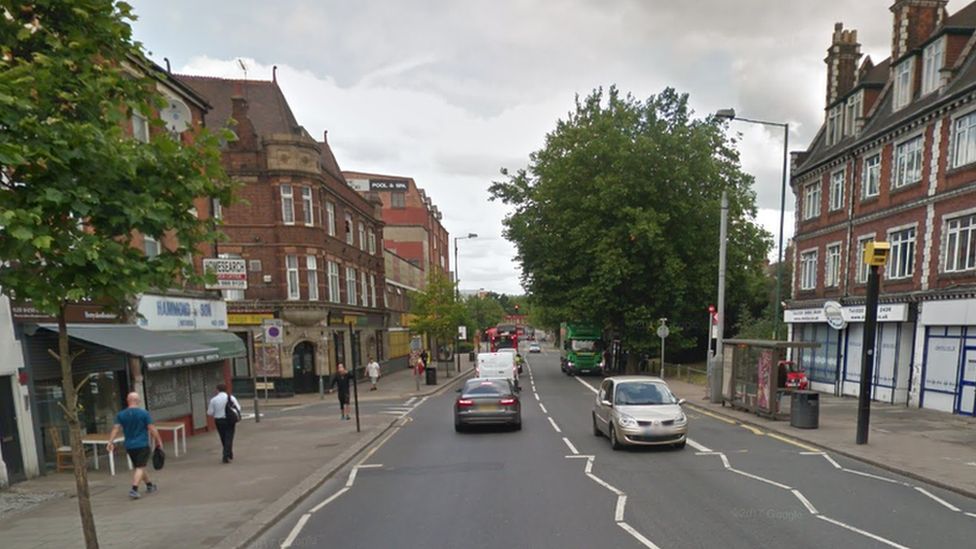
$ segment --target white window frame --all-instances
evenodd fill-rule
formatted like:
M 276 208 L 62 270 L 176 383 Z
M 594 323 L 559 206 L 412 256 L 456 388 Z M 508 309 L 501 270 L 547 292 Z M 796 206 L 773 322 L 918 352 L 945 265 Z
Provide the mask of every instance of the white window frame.
M 142 143 L 149 143 L 150 139 L 150 127 L 148 118 L 138 111 L 133 111 L 132 116 L 130 120 L 133 138 Z
M 920 134 L 911 137 L 895 145 L 894 150 L 894 160 L 892 168 L 892 189 L 902 188 L 920 182 L 922 178 L 922 169 L 924 146 L 924 136 Z
M 925 47 L 923 51 L 923 58 L 922 95 L 926 95 L 935 91 L 941 86 L 941 70 L 944 66 L 946 42 L 944 36 Z
M 286 255 L 286 269 L 287 299 L 290 300 L 297 300 L 301 299 L 299 277 L 298 259 L 296 255 Z
M 839 287 L 840 283 L 841 263 L 841 249 L 842 247 L 840 242 L 834 242 L 827 245 L 825 249 L 825 287 Z
M 801 290 L 812 290 L 816 289 L 817 281 L 817 277 L 818 249 L 812 249 L 801 252 L 800 257 L 800 263 L 801 267 L 800 274 L 800 286 Z
M 376 255 L 376 235 L 374 231 L 370 230 L 368 234 L 368 250 L 370 255 Z
M 943 235 L 944 249 L 943 272 L 954 273 L 976 270 L 976 212 L 970 211 L 966 212 L 959 212 L 946 217 L 943 224 Z
M 404 192 L 392 191 L 390 197 L 391 195 L 391 208 L 397 209 L 401 209 L 406 207 L 406 193 Z
M 832 173 L 830 177 L 829 198 L 829 202 L 828 207 L 829 211 L 841 210 L 844 206 L 844 190 L 846 171 L 844 168 Z
M 915 264 L 917 260 L 917 226 L 913 224 L 889 229 L 887 233 L 887 241 L 891 246 L 886 271 L 886 278 L 890 280 L 901 280 L 910 279 L 914 276 Z M 903 256 L 907 254 L 911 261 L 902 261 Z
M 282 220 L 285 225 L 294 225 L 295 221 L 294 202 L 294 198 L 293 187 L 289 184 L 280 184 L 280 190 L 282 214 Z
M 914 62 L 914 57 L 910 57 L 896 66 L 893 87 L 892 108 L 896 111 L 906 106 L 911 102 L 912 96 L 912 86 Z
M 326 201 L 327 223 L 328 232 L 329 236 L 336 237 L 336 219 L 335 204 L 330 201 Z
M 159 239 L 147 235 L 143 235 L 143 249 L 147 258 L 154 258 L 159 256 L 162 252 L 163 248 Z
M 329 298 L 332 303 L 341 303 L 341 293 L 340 282 L 341 282 L 339 266 L 336 262 L 329 260 L 327 262 L 329 285 Z
M 212 215 L 213 219 L 218 220 L 222 220 L 223 216 L 222 205 L 219 198 L 213 198 L 211 202 L 212 204 Z
M 355 268 L 346 266 L 346 302 L 350 305 L 356 305 L 356 288 L 357 282 Z
M 314 226 L 313 195 L 311 187 L 301 187 L 300 186 L 303 206 L 303 218 L 305 226 Z
M 957 168 L 975 162 L 976 162 L 976 111 L 970 111 L 954 118 L 952 124 L 952 133 L 951 168 Z
M 856 282 L 860 284 L 864 284 L 867 282 L 870 269 L 863 259 L 867 244 L 875 240 L 876 234 L 872 234 L 866 235 L 862 235 L 858 240 L 857 255 L 855 259 L 858 266 L 856 277 Z
M 843 119 L 844 111 L 844 104 L 840 104 L 829 109 L 828 113 L 827 132 L 827 145 L 831 146 L 839 142 L 842 136 L 844 123 Z
M 345 243 L 352 245 L 354 244 L 354 229 L 353 220 L 351 215 L 347 213 L 344 217 L 346 231 L 345 238 Z
M 816 218 L 820 216 L 821 202 L 821 182 L 819 181 L 805 185 L 804 188 L 803 219 L 808 220 Z
M 376 308 L 376 278 L 374 274 L 370 274 L 369 277 L 370 299 L 370 305 L 372 308 Z
M 364 251 L 367 249 L 365 224 L 361 220 L 358 224 L 359 248 Z
M 360 306 L 367 307 L 369 303 L 368 280 L 367 273 L 360 271 L 360 280 L 361 284 L 360 293 Z
M 864 158 L 862 173 L 862 199 L 877 197 L 880 193 L 881 171 L 881 164 L 882 160 L 880 151 Z M 875 165 L 872 166 L 872 160 Z
M 862 105 L 862 92 L 859 91 L 849 97 L 846 104 L 845 123 L 844 133 L 847 135 L 854 135 L 856 132 L 856 120 L 861 117 L 863 112 Z
M 308 291 L 308 301 L 319 301 L 318 269 L 318 262 L 317 257 L 313 255 L 306 256 L 307 275 Z

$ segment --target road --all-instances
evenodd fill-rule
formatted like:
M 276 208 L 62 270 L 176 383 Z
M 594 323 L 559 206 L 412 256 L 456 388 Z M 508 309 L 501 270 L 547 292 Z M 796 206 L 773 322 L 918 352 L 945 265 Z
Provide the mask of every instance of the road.
M 732 424 L 688 406 L 690 442 L 684 450 L 652 448 L 613 452 L 606 439 L 593 436 L 589 415 L 599 378 L 569 378 L 559 371 L 557 352 L 529 355 L 530 373 L 523 377 L 523 431 L 486 430 L 455 434 L 452 423 L 453 391 L 403 404 L 404 415 L 399 424 L 347 469 L 322 486 L 253 544 L 257 547 L 535 547 L 901 547 L 970 547 L 976 533 L 976 501 L 751 428 Z

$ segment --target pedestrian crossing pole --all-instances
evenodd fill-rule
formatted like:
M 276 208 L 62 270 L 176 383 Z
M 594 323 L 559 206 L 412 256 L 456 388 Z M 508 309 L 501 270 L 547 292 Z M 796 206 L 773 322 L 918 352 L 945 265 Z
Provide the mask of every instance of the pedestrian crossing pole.
M 356 420 L 356 427 L 357 433 L 361 432 L 359 402 L 358 399 L 358 384 L 357 379 L 355 359 L 358 358 L 357 354 L 358 341 L 354 341 L 355 337 L 354 330 L 354 324 L 350 322 L 348 325 L 350 334 L 350 356 L 353 360 L 351 364 L 352 368 L 352 373 L 354 396 L 354 404 Z

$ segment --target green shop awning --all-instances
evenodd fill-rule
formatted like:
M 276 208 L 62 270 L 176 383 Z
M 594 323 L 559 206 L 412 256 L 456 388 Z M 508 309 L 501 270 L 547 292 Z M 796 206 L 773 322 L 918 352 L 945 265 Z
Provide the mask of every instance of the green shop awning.
M 190 340 L 198 344 L 216 348 L 219 354 L 219 360 L 238 358 L 246 356 L 247 352 L 246 347 L 241 338 L 234 334 L 229 332 L 217 331 L 190 331 L 186 332 L 179 332 L 179 336 Z
M 199 341 L 186 337 L 190 332 L 178 333 L 145 330 L 135 325 L 117 324 L 110 325 L 94 324 L 71 324 L 66 327 L 70 338 L 112 349 L 142 359 L 149 370 L 187 366 L 221 360 L 221 350 L 212 343 Z M 40 328 L 57 333 L 58 327 L 52 324 L 41 324 Z M 227 334 L 236 339 L 232 334 Z

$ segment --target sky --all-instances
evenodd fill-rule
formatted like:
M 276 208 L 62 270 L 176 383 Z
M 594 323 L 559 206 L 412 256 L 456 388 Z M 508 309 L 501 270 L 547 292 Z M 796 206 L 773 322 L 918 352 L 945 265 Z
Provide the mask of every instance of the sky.
M 699 118 L 723 108 L 734 108 L 739 116 L 791 124 L 789 150 L 805 150 L 823 122 L 826 79 L 825 57 L 835 21 L 857 30 L 863 53 L 877 63 L 890 55 L 892 0 L 444 0 L 282 0 L 274 2 L 263 0 L 130 0 L 138 17 L 133 33 L 159 65 L 168 57 L 174 72 L 236 78 L 245 77 L 236 60 L 244 59 L 249 79 L 269 80 L 276 64 L 278 80 L 297 118 L 312 136 L 328 130 L 329 141 L 342 169 L 413 177 L 442 211 L 444 225 L 452 236 L 476 233 L 479 238 L 459 241 L 460 287 L 512 294 L 523 293 L 513 245 L 502 237 L 506 206 L 489 200 L 488 185 L 500 179 L 499 168 L 526 168 L 530 153 L 542 147 L 545 135 L 573 108 L 574 97 L 611 84 L 642 99 L 671 87 L 687 94 Z M 778 236 L 783 142 L 783 129 L 733 122 L 729 131 L 742 135 L 739 147 L 743 169 L 755 177 L 759 223 Z M 784 238 L 793 236 L 793 196 L 788 189 Z M 950 0 L 950 14 L 966 5 L 967 0 Z

